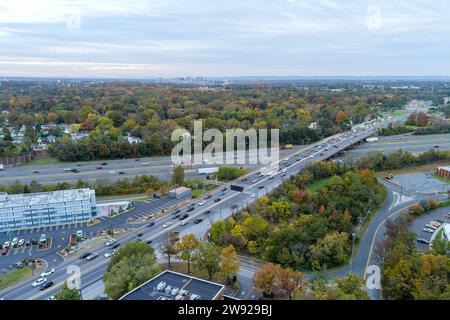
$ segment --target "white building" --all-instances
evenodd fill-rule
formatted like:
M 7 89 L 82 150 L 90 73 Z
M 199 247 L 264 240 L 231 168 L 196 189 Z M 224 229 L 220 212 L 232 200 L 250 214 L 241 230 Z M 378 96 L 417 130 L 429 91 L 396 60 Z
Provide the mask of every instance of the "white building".
M 53 225 L 57 225 L 78 222 L 85 222 L 93 219 L 96 215 L 96 203 L 95 190 L 87 189 L 75 189 L 73 190 L 64 190 L 51 192 L 9 195 L 6 193 L 0 193 L 0 231 L 7 231 Z

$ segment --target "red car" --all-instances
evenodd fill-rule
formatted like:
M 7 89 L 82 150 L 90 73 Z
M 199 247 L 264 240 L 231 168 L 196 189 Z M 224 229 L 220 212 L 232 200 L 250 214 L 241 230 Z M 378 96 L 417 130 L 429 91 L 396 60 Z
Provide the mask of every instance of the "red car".
M 1 251 L 2 256 L 3 255 L 6 255 L 8 253 L 9 249 L 8 247 L 4 247 Z

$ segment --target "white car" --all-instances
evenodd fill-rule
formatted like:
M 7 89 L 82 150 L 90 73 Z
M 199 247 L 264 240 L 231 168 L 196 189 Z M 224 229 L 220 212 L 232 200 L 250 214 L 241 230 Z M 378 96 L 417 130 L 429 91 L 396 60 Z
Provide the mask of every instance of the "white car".
M 112 257 L 116 252 L 116 250 L 112 250 L 112 251 L 105 253 L 104 257 L 105 256 L 107 258 Z
M 201 201 L 197 204 L 200 206 L 204 206 L 202 205 L 206 204 L 206 201 L 204 200 Z
M 184 220 L 179 224 L 182 226 L 187 225 L 189 222 L 190 221 Z
M 36 280 L 36 281 L 32 283 L 32 286 L 35 288 L 41 285 L 47 281 L 45 277 L 42 277 Z
M 114 170 L 112 170 L 108 172 L 110 173 L 108 174 L 115 174 L 118 172 Z
M 252 193 L 251 196 L 253 198 L 254 198 L 258 195 L 256 193 Z
M 72 171 L 72 169 L 70 168 L 67 168 L 63 169 L 63 171 Z
M 45 278 L 50 275 L 54 273 L 55 271 L 55 270 L 53 267 L 52 269 L 46 272 L 45 271 L 40 274 L 41 278 Z
M 48 300 L 56 300 L 55 296 L 53 295 L 49 297 Z
M 105 242 L 106 247 L 107 246 L 109 246 L 115 243 L 116 241 L 116 239 L 111 239 Z
M 287 171 L 288 170 L 284 169 L 283 168 L 282 173 L 286 173 Z
M 7 241 L 3 244 L 3 248 L 9 248 L 11 245 L 10 241 Z
M 19 248 L 20 247 L 24 245 L 25 241 L 25 239 L 20 239 L 18 243 Z
M 434 230 L 430 228 L 426 227 L 425 226 L 422 230 L 422 231 L 430 233 L 434 233 Z
M 162 227 L 165 228 L 169 227 L 172 223 L 173 222 L 169 221 L 165 223 L 165 225 L 164 223 Z
M 16 236 L 11 242 L 11 246 L 14 246 L 12 247 L 16 246 L 19 240 Z
M 145 162 L 141 164 L 143 165 L 141 166 L 147 166 L 151 163 L 147 162 Z

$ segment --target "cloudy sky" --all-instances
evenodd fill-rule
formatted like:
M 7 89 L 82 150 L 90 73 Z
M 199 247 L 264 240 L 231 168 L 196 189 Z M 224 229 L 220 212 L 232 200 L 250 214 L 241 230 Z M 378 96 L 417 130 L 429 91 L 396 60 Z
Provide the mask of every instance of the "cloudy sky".
M 450 76 L 450 0 L 421 1 L 407 0 L 388 1 L 338 0 L 0 0 L 0 76 L 106 77 L 142 78 L 184 76 L 316 76 L 437 75 Z

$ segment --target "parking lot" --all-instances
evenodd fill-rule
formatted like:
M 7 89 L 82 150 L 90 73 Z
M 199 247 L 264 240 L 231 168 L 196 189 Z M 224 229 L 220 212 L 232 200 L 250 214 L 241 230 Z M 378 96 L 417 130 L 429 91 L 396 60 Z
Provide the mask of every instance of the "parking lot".
M 400 186 L 403 186 L 404 191 L 411 194 L 434 194 L 450 190 L 450 186 L 438 180 L 433 177 L 433 172 L 423 172 L 419 173 L 412 173 L 399 175 L 395 177 L 390 181 Z
M 86 238 L 91 238 L 100 234 L 100 232 L 106 230 L 110 227 L 109 220 L 107 217 L 100 217 L 99 223 L 89 226 L 85 223 L 74 223 L 63 225 L 51 226 L 5 232 L 7 231 L 0 232 L 0 245 L 3 245 L 7 241 L 11 242 L 14 238 L 28 240 L 39 241 L 40 236 L 43 234 L 52 239 L 51 247 L 44 249 L 38 249 L 38 245 L 26 246 L 25 245 L 15 248 L 11 247 L 5 255 L 0 255 L 0 274 L 10 271 L 13 263 L 26 258 L 37 258 L 45 260 L 51 266 L 56 266 L 64 260 L 57 252 L 67 246 L 71 234 L 76 234 L 78 230 L 82 230 Z M 113 228 L 134 228 L 144 223 L 151 216 L 156 217 L 162 213 L 162 210 L 172 207 L 175 203 L 175 199 L 153 199 L 148 202 L 135 201 L 135 208 L 131 211 L 115 217 L 111 219 Z M 133 220 L 132 224 L 129 220 Z
M 423 215 L 413 220 L 409 229 L 417 234 L 417 238 L 421 238 L 429 242 L 430 242 L 433 233 L 422 230 L 427 227 L 425 226 L 432 221 L 440 220 L 447 223 L 450 223 L 450 219 L 448 214 L 450 210 L 447 206 L 443 208 L 440 208 L 429 213 Z M 425 251 L 429 249 L 428 244 L 424 243 L 416 242 L 418 248 Z

